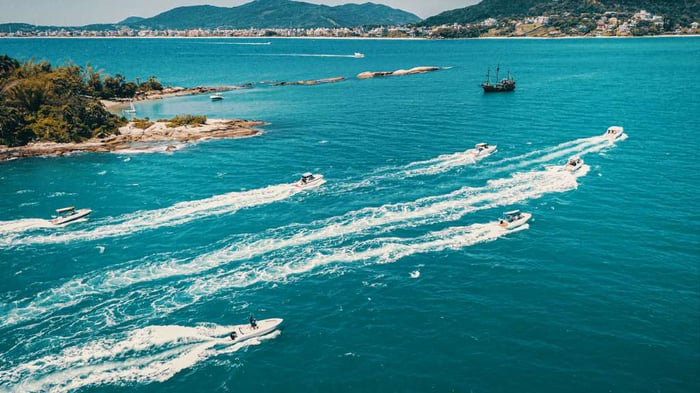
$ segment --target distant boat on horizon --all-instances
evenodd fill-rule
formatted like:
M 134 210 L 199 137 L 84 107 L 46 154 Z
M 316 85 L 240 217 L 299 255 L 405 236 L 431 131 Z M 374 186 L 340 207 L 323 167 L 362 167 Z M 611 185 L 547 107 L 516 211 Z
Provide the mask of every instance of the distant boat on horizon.
M 362 53 L 358 52 L 354 52 L 353 57 L 358 58 L 363 58 L 366 56 Z
M 499 92 L 510 92 L 515 90 L 516 82 L 512 77 L 509 70 L 507 76 L 499 81 L 500 64 L 498 67 L 497 65 L 496 79 L 496 83 L 492 84 L 490 80 L 490 68 L 487 70 L 486 81 L 480 85 L 482 86 L 484 93 Z

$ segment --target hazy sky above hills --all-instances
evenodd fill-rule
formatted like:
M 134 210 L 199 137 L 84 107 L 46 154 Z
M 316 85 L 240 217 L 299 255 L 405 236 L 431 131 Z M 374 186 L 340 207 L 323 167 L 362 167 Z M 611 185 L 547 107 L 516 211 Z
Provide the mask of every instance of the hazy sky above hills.
M 160 13 L 179 6 L 206 4 L 225 7 L 232 7 L 247 3 L 252 0 L 59 0 L 0 0 L 0 23 L 17 22 L 41 25 L 76 26 L 97 23 L 116 23 L 130 16 L 152 17 Z M 394 8 L 398 8 L 415 14 L 423 18 L 435 15 L 443 11 L 464 7 L 478 3 L 481 0 L 304 0 L 305 2 L 330 5 L 371 2 L 384 4 Z

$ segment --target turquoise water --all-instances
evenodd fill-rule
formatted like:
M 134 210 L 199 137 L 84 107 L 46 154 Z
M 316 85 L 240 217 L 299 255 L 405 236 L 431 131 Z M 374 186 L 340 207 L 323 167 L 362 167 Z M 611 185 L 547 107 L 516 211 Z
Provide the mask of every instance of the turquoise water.
M 0 391 L 163 392 L 219 391 L 456 392 L 689 392 L 700 388 L 700 293 L 697 164 L 700 97 L 693 87 L 700 68 L 700 38 L 617 40 L 470 40 L 464 41 L 272 40 L 270 45 L 238 45 L 256 40 L 0 40 L 0 52 L 24 60 L 32 58 L 87 65 L 134 79 L 157 75 L 166 85 L 226 85 L 257 82 L 253 89 L 226 92 L 224 101 L 212 102 L 203 95 L 136 104 L 138 115 L 159 118 L 188 113 L 269 121 L 260 137 L 197 143 L 168 154 L 87 154 L 0 162 Z M 245 323 L 252 312 L 258 319 L 284 317 L 282 329 L 245 345 L 232 345 L 224 338 L 231 325 Z M 516 93 L 484 95 L 479 87 L 488 66 L 512 70 L 518 82 Z M 52 229 L 46 222 L 55 208 L 70 205 L 93 209 L 88 220 Z M 427 74 L 367 80 L 352 77 L 360 72 L 405 69 L 427 64 L 446 68 Z M 505 210 L 531 211 L 533 219 L 519 230 L 507 231 L 492 224 Z M 259 82 L 326 78 L 348 76 L 348 81 L 326 85 L 277 87 Z M 299 193 L 290 185 L 305 171 L 324 174 L 326 185 Z M 466 150 L 483 141 L 498 145 L 498 153 L 479 159 Z M 600 137 L 609 125 L 624 125 L 627 138 L 612 144 Z M 580 155 L 587 165 L 575 174 L 556 169 L 572 155 Z

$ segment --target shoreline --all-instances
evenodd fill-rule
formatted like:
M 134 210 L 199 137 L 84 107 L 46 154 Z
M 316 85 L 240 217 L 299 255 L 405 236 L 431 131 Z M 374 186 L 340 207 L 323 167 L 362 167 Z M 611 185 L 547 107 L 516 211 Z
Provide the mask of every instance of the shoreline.
M 126 150 L 133 152 L 169 152 L 179 149 L 182 145 L 202 141 L 216 139 L 232 139 L 259 136 L 263 131 L 256 128 L 262 126 L 268 125 L 268 123 L 254 120 L 228 119 L 208 119 L 204 125 L 190 126 L 168 127 L 167 122 L 155 122 L 146 129 L 135 128 L 133 121 L 119 129 L 120 135 L 113 135 L 103 138 L 92 138 L 83 142 L 62 143 L 50 142 L 39 142 L 17 147 L 0 146 L 0 162 L 22 158 L 42 156 L 61 156 L 81 152 L 112 152 Z
M 553 39 L 595 39 L 599 38 L 628 39 L 661 38 L 671 38 L 700 37 L 700 34 L 660 34 L 662 35 L 626 36 L 571 36 L 537 37 L 494 36 L 451 38 L 404 37 L 327 37 L 323 36 L 315 37 L 285 37 L 243 36 L 239 37 L 219 36 L 195 37 L 178 36 L 174 37 L 166 36 L 127 37 L 117 36 L 86 37 L 80 36 L 76 37 L 68 36 L 63 37 L 55 36 L 40 36 L 14 37 L 0 36 L 0 39 L 87 39 L 125 39 L 129 40 L 148 39 L 174 39 L 197 40 L 222 39 L 227 40 L 245 40 L 254 39 L 266 41 L 295 39 L 306 40 L 395 40 L 418 41 L 443 41 L 466 40 L 495 39 L 540 39 L 544 40 Z
M 223 86 L 216 86 L 212 87 L 206 86 L 198 86 L 190 88 L 176 87 L 164 87 L 163 90 L 154 90 L 145 92 L 137 95 L 132 99 L 99 99 L 107 110 L 114 110 L 127 106 L 130 102 L 149 101 L 181 96 L 198 95 L 220 92 L 224 92 L 252 87 L 252 84 L 243 84 L 245 85 Z

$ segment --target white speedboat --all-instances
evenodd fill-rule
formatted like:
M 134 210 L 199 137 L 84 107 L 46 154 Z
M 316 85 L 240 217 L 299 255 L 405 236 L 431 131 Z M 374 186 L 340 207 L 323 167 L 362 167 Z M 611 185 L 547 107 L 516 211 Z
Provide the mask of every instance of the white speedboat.
M 497 150 L 497 146 L 495 145 L 488 145 L 488 143 L 477 143 L 474 148 L 469 150 L 471 152 L 475 155 L 479 157 L 485 157 L 493 153 Z
M 609 127 L 604 135 L 604 137 L 608 139 L 612 142 L 621 138 L 624 132 L 624 128 L 619 126 L 613 126 Z
M 359 52 L 355 52 L 353 56 L 353 57 L 358 58 L 364 58 L 365 56 L 365 55 Z
M 579 169 L 583 166 L 583 161 L 580 157 L 576 156 L 572 157 L 568 160 L 567 164 L 564 165 L 562 169 L 568 171 L 575 171 Z
M 293 185 L 301 189 L 308 189 L 315 188 L 327 182 L 323 177 L 323 175 L 317 174 L 313 174 L 308 172 L 303 174 L 299 181 L 298 181 Z
M 51 223 L 55 225 L 59 225 L 68 223 L 77 220 L 90 214 L 93 211 L 89 209 L 82 209 L 76 210 L 73 206 L 69 206 L 71 207 L 61 208 L 56 210 L 57 216 L 51 220 Z
M 233 342 L 239 342 L 247 340 L 251 338 L 261 336 L 270 333 L 279 327 L 284 320 L 280 318 L 273 318 L 257 321 L 253 320 L 254 324 L 235 325 L 229 336 Z
M 504 217 L 499 220 L 498 225 L 506 229 L 513 229 L 519 227 L 523 225 L 532 217 L 532 213 L 525 213 L 518 210 L 513 211 L 505 212 Z
M 213 101 L 223 100 L 223 95 L 219 93 L 215 93 L 215 94 L 210 95 L 210 99 Z

